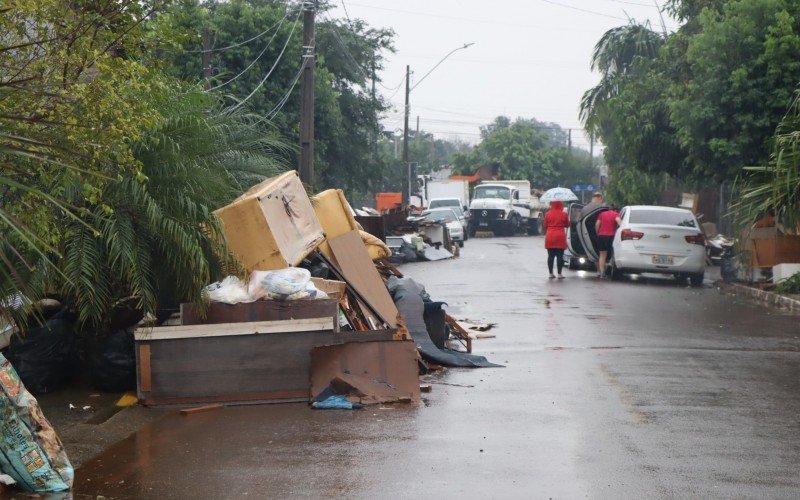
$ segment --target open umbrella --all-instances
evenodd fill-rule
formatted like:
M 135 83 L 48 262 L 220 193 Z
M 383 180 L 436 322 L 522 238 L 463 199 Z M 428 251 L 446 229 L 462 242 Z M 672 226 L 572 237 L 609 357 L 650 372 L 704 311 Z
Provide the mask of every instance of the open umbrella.
M 540 198 L 541 202 L 545 202 L 560 201 L 564 202 L 575 201 L 579 199 L 570 189 L 561 187 L 557 187 L 547 190 Z

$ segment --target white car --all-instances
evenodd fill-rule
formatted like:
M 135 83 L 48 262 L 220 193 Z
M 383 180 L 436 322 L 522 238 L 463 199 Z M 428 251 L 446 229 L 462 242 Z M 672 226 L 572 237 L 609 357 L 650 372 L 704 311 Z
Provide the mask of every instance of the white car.
M 671 274 L 680 279 L 688 278 L 693 286 L 700 286 L 704 278 L 706 249 L 705 238 L 693 213 L 689 210 L 669 207 L 640 205 L 624 207 L 620 212 L 622 223 L 614 238 L 612 255 L 609 260 L 611 279 L 617 279 L 625 273 L 650 273 Z M 576 228 L 576 235 L 590 261 L 597 261 L 595 222 L 599 214 L 608 208 L 599 208 L 580 220 Z
M 428 210 L 422 213 L 422 217 L 430 221 L 444 220 L 451 239 L 458 242 L 460 247 L 464 246 L 466 232 L 456 212 L 451 208 L 436 208 L 438 209 Z

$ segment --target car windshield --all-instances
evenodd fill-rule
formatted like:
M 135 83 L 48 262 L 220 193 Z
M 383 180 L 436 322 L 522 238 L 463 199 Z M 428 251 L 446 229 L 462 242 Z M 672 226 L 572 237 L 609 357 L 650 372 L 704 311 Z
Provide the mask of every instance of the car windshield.
M 510 189 L 504 187 L 490 186 L 480 186 L 475 189 L 473 196 L 473 199 L 502 199 L 506 200 L 510 199 Z
M 431 221 L 441 220 L 443 219 L 447 222 L 451 222 L 456 220 L 456 216 L 454 212 L 448 209 L 449 210 L 438 210 L 426 213 L 424 216 L 426 220 Z
M 434 200 L 430 202 L 430 208 L 449 207 L 457 207 L 460 203 L 458 199 L 445 199 L 441 200 Z
M 649 224 L 668 225 L 695 228 L 696 224 L 694 218 L 690 212 L 675 211 L 669 210 L 663 210 L 631 209 L 629 222 L 633 224 Z

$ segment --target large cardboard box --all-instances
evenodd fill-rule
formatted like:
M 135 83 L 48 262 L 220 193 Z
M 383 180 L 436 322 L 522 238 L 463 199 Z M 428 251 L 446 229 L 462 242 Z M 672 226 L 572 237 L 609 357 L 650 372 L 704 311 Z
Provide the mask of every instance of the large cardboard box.
M 758 268 L 765 267 L 770 267 L 784 263 L 800 263 L 800 235 L 793 235 L 779 234 L 776 227 L 753 228 L 749 233 L 751 256 L 751 265 Z
M 214 212 L 222 222 L 229 246 L 247 270 L 275 270 L 297 265 L 316 248 L 325 238 L 323 230 L 296 171 L 291 171 L 264 181 L 253 187 L 229 205 Z

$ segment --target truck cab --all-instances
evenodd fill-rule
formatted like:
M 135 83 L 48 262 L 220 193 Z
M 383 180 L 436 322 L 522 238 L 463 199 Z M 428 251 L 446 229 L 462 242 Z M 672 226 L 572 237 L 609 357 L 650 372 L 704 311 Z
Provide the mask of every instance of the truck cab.
M 531 198 L 530 185 L 528 181 L 497 181 L 481 183 L 475 188 L 470 205 L 470 213 L 471 217 L 469 232 L 472 237 L 478 230 L 491 231 L 497 235 L 513 235 L 525 231 L 529 234 L 539 234 L 541 230 L 542 210 Z

